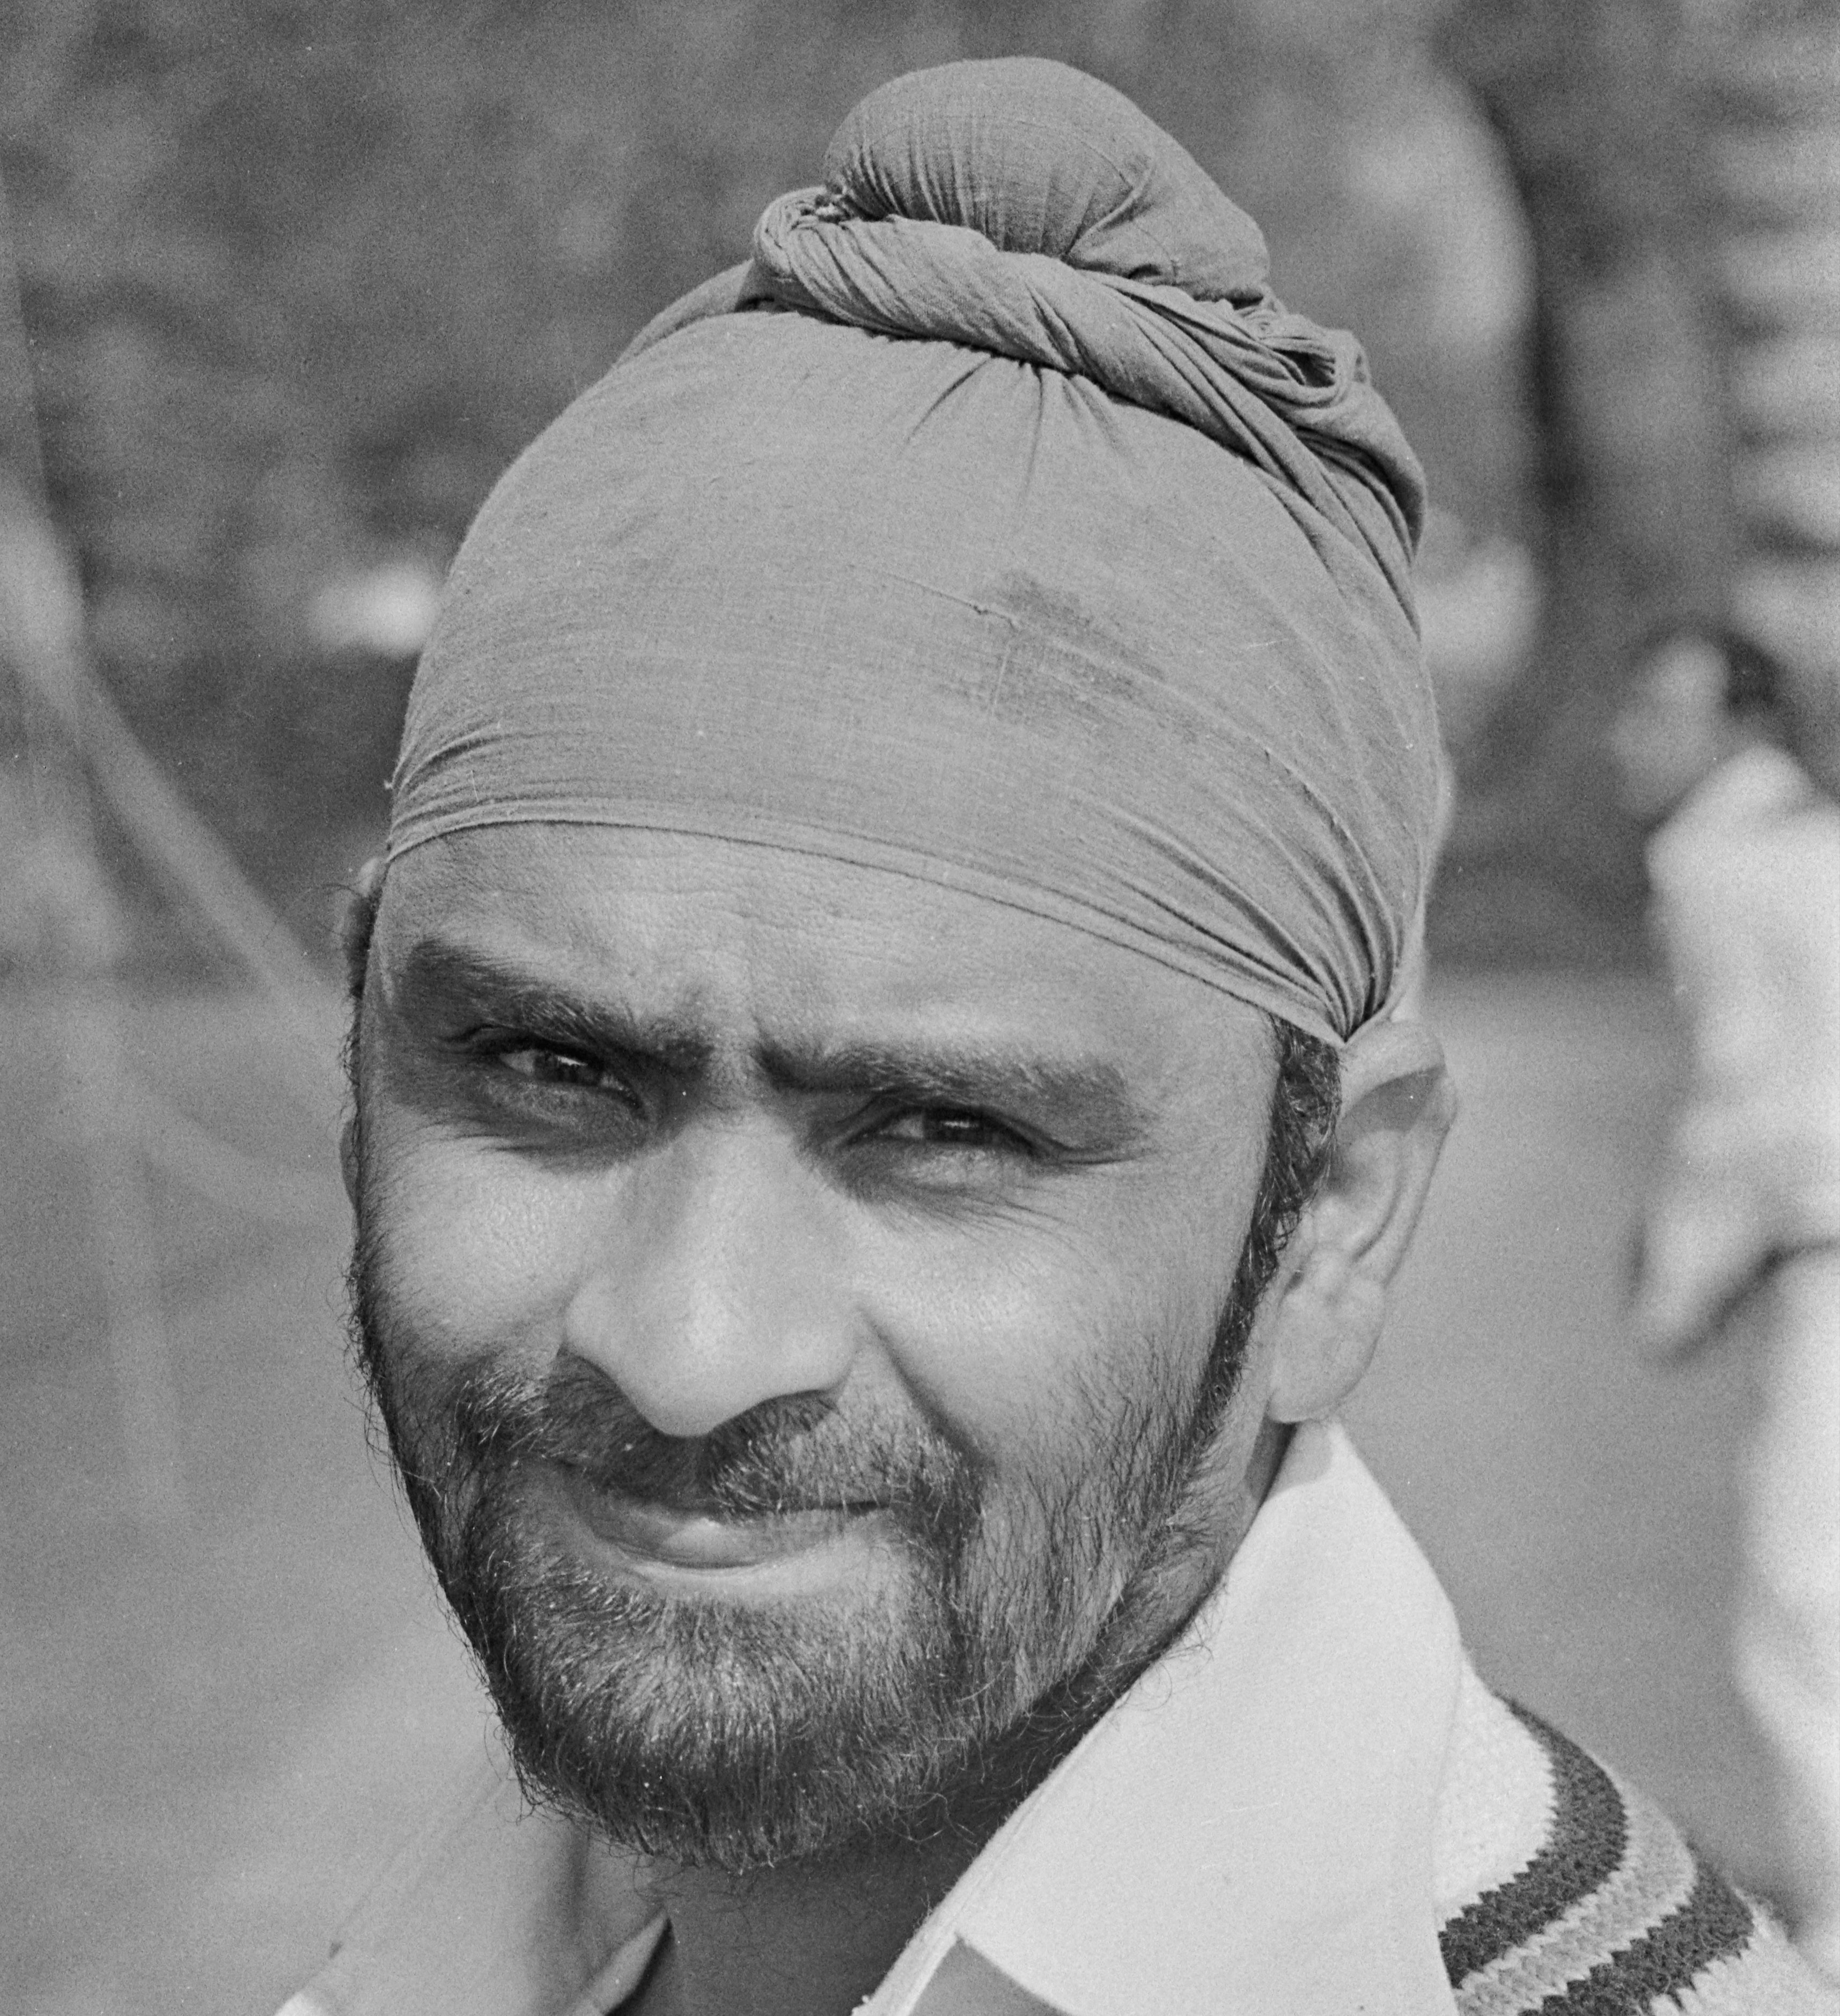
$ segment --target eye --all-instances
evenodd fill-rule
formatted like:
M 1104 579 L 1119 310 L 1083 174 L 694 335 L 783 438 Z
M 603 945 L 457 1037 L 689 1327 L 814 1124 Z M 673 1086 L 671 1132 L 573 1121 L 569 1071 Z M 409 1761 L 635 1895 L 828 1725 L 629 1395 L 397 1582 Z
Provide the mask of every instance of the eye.
M 878 1138 L 927 1147 L 976 1151 L 1028 1152 L 1028 1145 L 1013 1129 L 973 1109 L 935 1107 L 909 1109 L 893 1115 L 877 1129 Z
M 526 1042 L 500 1046 L 488 1053 L 493 1063 L 510 1074 L 534 1085 L 596 1092 L 613 1089 L 625 1090 L 624 1085 L 607 1065 L 579 1053 L 536 1043 Z
M 659 1115 L 656 1089 L 631 1060 L 569 1042 L 560 1031 L 554 1039 L 524 1029 L 488 1028 L 474 1030 L 459 1046 L 463 1075 L 454 1082 L 455 1095 L 463 1101 L 468 1129 L 528 1147 L 548 1146 L 628 1153 L 647 1138 Z

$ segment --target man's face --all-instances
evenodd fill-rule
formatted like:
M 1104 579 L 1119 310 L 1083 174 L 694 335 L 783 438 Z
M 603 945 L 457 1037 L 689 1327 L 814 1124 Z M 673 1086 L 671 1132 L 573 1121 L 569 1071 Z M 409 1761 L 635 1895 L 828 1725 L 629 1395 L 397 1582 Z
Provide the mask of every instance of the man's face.
M 614 830 L 536 825 L 481 830 L 419 848 L 390 871 L 380 911 L 361 1026 L 356 1285 L 365 1361 L 437 1572 L 486 1669 L 526 1780 L 634 1847 L 736 1869 L 920 1827 L 1038 1744 L 1053 1744 L 1159 1649 L 1212 1585 L 1250 1517 L 1273 1456 L 1256 1337 L 1233 1383 L 1210 1377 L 1262 1161 L 1275 1067 L 1262 1016 L 1141 956 L 970 893 L 772 848 Z

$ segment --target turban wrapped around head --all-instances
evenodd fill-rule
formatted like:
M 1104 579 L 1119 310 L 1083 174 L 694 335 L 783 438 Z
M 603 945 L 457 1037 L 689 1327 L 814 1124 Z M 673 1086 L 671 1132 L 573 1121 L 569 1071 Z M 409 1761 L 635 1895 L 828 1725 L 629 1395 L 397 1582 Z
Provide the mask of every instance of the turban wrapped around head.
M 1410 611 L 1410 561 L 1423 508 L 1420 471 L 1353 339 L 1285 311 L 1269 293 L 1262 236 L 1177 145 L 1111 88 L 1053 63 L 1012 59 L 953 65 L 896 80 L 862 103 L 831 144 L 823 186 L 779 199 L 760 221 L 752 257 L 668 309 L 514 464 L 469 533 L 412 693 L 394 787 L 391 859 L 441 834 L 509 821 L 579 822 L 695 833 L 830 855 L 955 885 L 1125 945 L 1326 1038 L 1345 1037 L 1384 1006 L 1397 977 L 1427 874 L 1436 792 L 1436 727 Z

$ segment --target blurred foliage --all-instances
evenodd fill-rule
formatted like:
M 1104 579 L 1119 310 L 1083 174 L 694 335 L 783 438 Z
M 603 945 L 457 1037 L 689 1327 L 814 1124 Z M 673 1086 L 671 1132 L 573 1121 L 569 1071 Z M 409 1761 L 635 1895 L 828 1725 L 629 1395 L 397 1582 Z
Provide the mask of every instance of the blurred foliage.
M 1019 0 L 36 0 L 0 26 L 0 141 L 55 511 L 79 549 L 103 668 L 142 733 L 272 889 L 338 869 L 379 819 L 407 668 L 315 643 L 308 616 L 321 585 L 340 571 L 420 556 L 443 564 L 496 473 L 658 308 L 747 249 L 754 219 L 772 195 L 815 178 L 829 133 L 859 95 L 901 70 L 955 57 L 1021 51 L 1060 56 L 1111 78 L 1173 131 L 1265 225 L 1284 298 L 1362 333 L 1447 503 L 1484 530 L 1524 527 L 1527 450 L 1518 405 L 1514 298 L 1525 286 L 1507 183 L 1475 117 L 1426 54 L 1433 0 L 1097 0 L 1073 6 Z

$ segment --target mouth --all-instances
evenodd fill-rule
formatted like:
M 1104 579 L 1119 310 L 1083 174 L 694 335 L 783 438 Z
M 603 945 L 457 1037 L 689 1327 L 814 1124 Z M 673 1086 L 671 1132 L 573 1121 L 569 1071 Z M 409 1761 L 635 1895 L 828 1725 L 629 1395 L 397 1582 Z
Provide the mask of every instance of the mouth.
M 874 1503 L 811 1507 L 766 1514 L 734 1515 L 711 1504 L 681 1506 L 643 1501 L 596 1484 L 572 1467 L 556 1466 L 546 1473 L 575 1520 L 599 1545 L 642 1571 L 650 1568 L 708 1574 L 756 1568 L 818 1553 L 868 1534 L 885 1517 L 885 1508 Z

